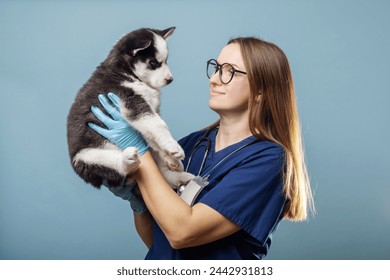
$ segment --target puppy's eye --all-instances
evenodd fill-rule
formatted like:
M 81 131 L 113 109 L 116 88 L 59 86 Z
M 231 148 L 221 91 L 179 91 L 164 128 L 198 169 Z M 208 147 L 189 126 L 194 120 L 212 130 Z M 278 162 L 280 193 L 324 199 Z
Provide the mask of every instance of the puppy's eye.
M 155 59 L 153 59 L 149 61 L 149 65 L 152 67 L 157 67 L 161 65 L 162 64 Z

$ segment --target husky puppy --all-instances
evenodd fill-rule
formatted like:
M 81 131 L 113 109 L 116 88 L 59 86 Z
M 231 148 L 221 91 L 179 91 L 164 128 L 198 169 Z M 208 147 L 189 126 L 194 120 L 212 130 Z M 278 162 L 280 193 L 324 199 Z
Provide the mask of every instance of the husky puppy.
M 120 112 L 124 119 L 134 128 L 139 131 L 152 149 L 152 153 L 162 173 L 173 188 L 190 180 L 193 176 L 184 172 L 181 161 L 184 157 L 184 153 L 181 147 L 172 137 L 165 122 L 159 117 L 160 97 L 160 88 L 172 82 L 173 78 L 167 63 L 168 54 L 167 41 L 176 27 L 172 27 L 164 30 L 159 30 L 143 28 L 132 32 L 121 38 L 115 45 L 107 57 L 97 68 L 90 78 L 79 91 L 69 112 L 67 126 L 67 134 L 69 153 L 72 165 L 76 173 L 87 182 L 99 189 L 105 178 L 110 186 L 118 186 L 130 175 L 136 171 L 140 163 L 136 147 L 129 147 L 122 151 L 115 145 L 88 127 L 87 122 L 96 123 L 103 127 L 105 126 L 92 114 L 90 107 L 96 105 L 105 112 L 98 99 L 99 94 L 113 92 L 121 99 Z

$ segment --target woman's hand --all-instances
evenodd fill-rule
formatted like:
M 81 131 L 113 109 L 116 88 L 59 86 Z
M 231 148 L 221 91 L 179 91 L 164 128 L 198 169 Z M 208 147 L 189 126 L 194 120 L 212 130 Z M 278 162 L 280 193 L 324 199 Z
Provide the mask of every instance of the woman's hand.
M 140 193 L 138 194 L 135 189 L 137 187 L 136 183 L 134 183 L 130 185 L 125 185 L 123 182 L 121 185 L 117 186 L 111 186 L 107 184 L 106 180 L 103 180 L 103 185 L 107 187 L 114 195 L 130 202 L 130 205 L 133 211 L 138 214 L 142 214 L 148 210 L 146 205 Z
M 92 123 L 88 123 L 89 127 L 99 134 L 118 146 L 119 148 L 123 150 L 128 147 L 136 147 L 138 150 L 138 154 L 141 155 L 148 151 L 149 146 L 146 143 L 140 134 L 127 123 L 122 117 L 119 110 L 120 102 L 119 98 L 114 93 L 109 93 L 108 96 L 114 105 L 113 107 L 104 95 L 100 94 L 98 98 L 101 104 L 111 116 L 112 119 L 96 106 L 92 106 L 91 110 L 96 117 L 108 128 L 106 129 Z M 107 187 L 114 195 L 130 202 L 131 207 L 135 213 L 141 214 L 145 212 L 147 208 L 143 200 L 141 195 L 137 195 L 134 191 L 136 184 L 126 185 L 124 181 L 118 186 L 109 186 L 105 179 L 102 184 Z
M 100 94 L 98 97 L 101 104 L 104 108 L 112 117 L 107 116 L 101 109 L 96 106 L 92 106 L 91 109 L 92 113 L 108 128 L 103 128 L 93 123 L 88 123 L 88 126 L 96 132 L 111 142 L 115 144 L 121 149 L 123 150 L 128 147 L 137 147 L 139 155 L 143 155 L 149 148 L 148 144 L 146 143 L 141 134 L 128 124 L 126 120 L 122 116 L 119 110 L 120 106 L 120 98 L 113 93 L 108 93 L 108 97 L 112 102 L 115 106 L 112 106 L 104 95 Z

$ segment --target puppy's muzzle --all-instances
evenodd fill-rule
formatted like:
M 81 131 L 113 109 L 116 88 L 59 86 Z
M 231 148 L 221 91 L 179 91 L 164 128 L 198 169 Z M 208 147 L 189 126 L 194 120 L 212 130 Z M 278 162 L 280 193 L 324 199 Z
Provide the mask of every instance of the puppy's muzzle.
M 166 78 L 166 83 L 167 85 L 171 83 L 173 81 L 173 77 L 168 77 L 170 78 Z

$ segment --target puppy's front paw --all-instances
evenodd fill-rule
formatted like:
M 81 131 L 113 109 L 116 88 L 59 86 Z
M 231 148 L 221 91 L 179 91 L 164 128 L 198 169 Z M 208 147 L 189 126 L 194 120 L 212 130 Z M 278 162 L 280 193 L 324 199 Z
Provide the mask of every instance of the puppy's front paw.
M 181 160 L 176 159 L 176 158 L 165 155 L 163 159 L 165 164 L 170 170 L 175 171 L 183 171 L 184 169 L 184 167 L 181 161 Z
M 166 156 L 171 157 L 179 161 L 183 160 L 185 155 L 183 150 L 179 144 L 175 141 L 167 141 L 161 145 L 161 148 Z
M 133 173 L 137 170 L 140 164 L 140 161 L 137 148 L 135 147 L 129 147 L 122 151 L 122 166 L 126 174 Z

